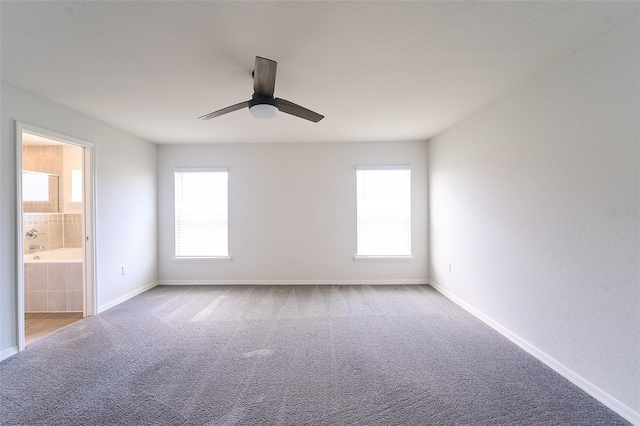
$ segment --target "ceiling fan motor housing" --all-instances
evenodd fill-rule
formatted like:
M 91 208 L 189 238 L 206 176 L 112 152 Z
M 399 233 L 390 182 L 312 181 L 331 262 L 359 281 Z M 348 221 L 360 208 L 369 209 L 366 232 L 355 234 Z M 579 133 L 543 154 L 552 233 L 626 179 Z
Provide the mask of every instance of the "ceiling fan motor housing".
M 251 100 L 249 102 L 249 108 L 250 108 L 256 105 L 260 105 L 265 104 L 272 105 L 278 108 L 278 103 L 274 97 L 258 95 L 254 93 Z
M 267 119 L 274 118 L 278 115 L 279 109 L 277 100 L 270 96 L 257 95 L 255 92 L 248 104 L 251 115 L 256 118 L 263 119 Z

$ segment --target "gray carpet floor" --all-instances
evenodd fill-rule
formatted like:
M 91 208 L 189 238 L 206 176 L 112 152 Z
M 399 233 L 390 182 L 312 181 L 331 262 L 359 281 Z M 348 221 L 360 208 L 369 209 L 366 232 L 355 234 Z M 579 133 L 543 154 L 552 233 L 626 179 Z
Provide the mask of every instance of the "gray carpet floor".
M 623 425 L 627 422 L 428 286 L 204 286 L 180 287 L 159 286 L 103 313 L 71 325 L 35 343 L 26 350 L 0 364 L 0 421 L 1 425 L 450 425 Z

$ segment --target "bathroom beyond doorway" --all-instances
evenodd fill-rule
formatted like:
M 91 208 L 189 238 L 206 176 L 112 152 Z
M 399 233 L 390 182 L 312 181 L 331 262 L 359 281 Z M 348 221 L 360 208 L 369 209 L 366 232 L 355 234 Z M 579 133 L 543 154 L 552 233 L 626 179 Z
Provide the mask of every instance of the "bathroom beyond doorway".
M 56 330 L 95 312 L 93 231 L 94 227 L 94 183 L 92 171 L 94 151 L 91 143 L 21 123 L 16 123 L 18 164 L 22 165 L 17 180 L 19 222 L 18 227 L 20 247 L 19 252 L 24 261 L 20 262 L 18 301 L 19 350 L 23 350 L 26 345 Z

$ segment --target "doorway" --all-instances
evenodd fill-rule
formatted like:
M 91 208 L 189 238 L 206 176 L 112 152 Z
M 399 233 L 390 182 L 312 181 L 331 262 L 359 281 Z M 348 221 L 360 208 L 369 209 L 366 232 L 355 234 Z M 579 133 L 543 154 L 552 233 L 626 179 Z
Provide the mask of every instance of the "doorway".
M 58 329 L 95 313 L 95 307 L 94 208 L 93 145 L 88 142 L 22 123 L 16 123 L 17 194 L 18 286 L 18 350 Z

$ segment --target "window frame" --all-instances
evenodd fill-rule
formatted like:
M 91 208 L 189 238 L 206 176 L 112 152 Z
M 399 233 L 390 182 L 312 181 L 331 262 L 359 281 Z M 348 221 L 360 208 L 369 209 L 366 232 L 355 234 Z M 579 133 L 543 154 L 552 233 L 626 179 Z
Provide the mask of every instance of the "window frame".
M 412 187 L 413 173 L 411 173 L 411 165 L 407 164 L 401 164 L 397 165 L 379 165 L 355 166 L 356 200 L 356 211 L 355 215 L 356 231 L 356 253 L 353 257 L 354 262 L 368 262 L 391 263 L 411 262 L 414 260 L 413 251 L 413 218 Z M 409 239 L 409 255 L 361 255 L 357 253 L 358 247 L 358 172 L 360 170 L 409 170 Z
M 230 262 L 232 259 L 229 248 L 229 207 L 228 203 L 229 197 L 229 181 L 230 177 L 229 168 L 225 167 L 188 168 L 181 167 L 173 169 L 173 198 L 174 220 L 174 244 L 172 262 L 177 263 L 200 263 L 223 262 Z M 176 173 L 197 173 L 210 172 L 214 173 L 225 172 L 227 175 L 227 256 L 177 256 L 177 237 L 178 229 L 177 222 L 178 218 L 176 200 Z

